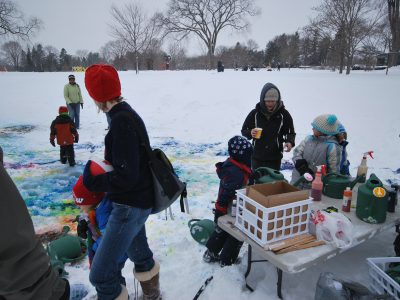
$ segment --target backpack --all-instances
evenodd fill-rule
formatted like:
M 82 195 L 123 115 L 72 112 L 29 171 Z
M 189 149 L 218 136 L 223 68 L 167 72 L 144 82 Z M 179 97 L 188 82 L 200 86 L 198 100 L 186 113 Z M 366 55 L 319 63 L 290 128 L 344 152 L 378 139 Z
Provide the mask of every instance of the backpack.
M 154 214 L 158 213 L 166 209 L 180 197 L 180 201 L 181 211 L 184 212 L 183 198 L 187 196 L 186 183 L 182 182 L 176 174 L 170 161 L 164 152 L 160 148 L 152 149 L 148 139 L 134 117 L 130 117 L 134 122 L 142 144 L 146 151 L 149 161 L 149 165 L 153 179 L 154 201 L 154 205 L 151 213 Z
M 153 176 L 154 200 L 154 205 L 152 211 L 153 214 L 160 212 L 166 209 L 175 201 L 180 197 L 181 199 L 181 211 L 183 206 L 183 198 L 186 194 L 186 184 L 180 180 L 176 174 L 170 161 L 164 152 L 160 149 L 151 149 L 149 145 L 145 145 L 149 158 L 149 164 Z

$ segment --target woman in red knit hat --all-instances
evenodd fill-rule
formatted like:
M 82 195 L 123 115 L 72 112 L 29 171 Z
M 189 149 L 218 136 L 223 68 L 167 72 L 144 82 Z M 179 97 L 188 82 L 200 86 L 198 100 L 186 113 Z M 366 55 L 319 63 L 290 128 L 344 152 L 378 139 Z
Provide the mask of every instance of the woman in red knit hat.
M 107 65 L 92 65 L 85 72 L 85 87 L 99 109 L 104 113 L 108 113 L 111 119 L 111 126 L 105 138 L 105 159 L 114 167 L 113 171 L 95 176 L 90 173 L 90 160 L 86 165 L 83 176 L 84 185 L 91 191 L 98 192 L 106 192 L 106 196 L 114 205 L 101 243 L 93 260 L 90 273 L 90 281 L 96 288 L 99 299 L 128 299 L 128 293 L 125 285 L 120 283 L 121 271 L 124 265 L 117 261 L 125 252 L 135 265 L 134 276 L 141 284 L 144 299 L 160 299 L 159 276 L 160 265 L 153 259 L 153 254 L 148 245 L 146 236 L 145 223 L 152 209 L 154 201 L 153 181 L 146 152 L 139 137 L 139 130 L 148 139 L 147 131 L 144 123 L 140 117 L 121 96 L 121 87 L 118 74 L 114 67 Z

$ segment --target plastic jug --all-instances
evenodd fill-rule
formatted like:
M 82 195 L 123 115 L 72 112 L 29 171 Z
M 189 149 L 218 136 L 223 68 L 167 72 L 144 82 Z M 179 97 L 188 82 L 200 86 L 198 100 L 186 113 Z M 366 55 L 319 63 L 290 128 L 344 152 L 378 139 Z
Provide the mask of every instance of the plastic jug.
M 205 245 L 213 232 L 215 228 L 215 224 L 212 220 L 206 219 L 192 219 L 188 222 L 188 226 L 190 230 L 191 236 L 199 243 L 203 245 Z
M 386 219 L 387 208 L 388 200 L 388 195 L 387 191 L 380 180 L 375 174 L 371 174 L 369 178 L 366 183 L 359 186 L 358 190 L 356 212 L 357 217 L 364 221 L 368 223 L 383 223 Z
M 260 176 L 258 180 L 257 179 L 257 183 L 261 183 L 261 184 L 265 183 L 269 183 L 277 181 L 286 181 L 283 174 L 280 172 L 274 169 L 266 167 L 260 167 L 255 170 L 256 174 L 258 172 Z
M 347 187 L 353 188 L 357 182 L 365 182 L 365 178 L 364 175 L 361 175 L 356 178 L 355 179 L 349 176 L 336 173 L 329 173 L 322 178 L 323 184 L 323 194 L 329 197 L 337 199 L 342 199 L 343 193 Z

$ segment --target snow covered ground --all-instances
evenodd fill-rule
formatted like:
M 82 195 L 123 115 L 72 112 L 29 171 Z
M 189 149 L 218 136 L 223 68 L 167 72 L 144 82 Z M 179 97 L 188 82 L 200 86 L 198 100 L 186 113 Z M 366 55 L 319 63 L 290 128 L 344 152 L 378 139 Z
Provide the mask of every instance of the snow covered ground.
M 180 213 L 179 204 L 173 204 L 174 220 L 165 220 L 165 214 L 152 215 L 146 225 L 150 246 L 161 265 L 161 286 L 164 299 L 192 299 L 206 278 L 215 275 L 200 299 L 276 299 L 276 270 L 266 263 L 255 263 L 249 278 L 250 284 L 257 289 L 251 294 L 244 286 L 243 274 L 246 268 L 246 247 L 242 248 L 243 264 L 223 268 L 203 263 L 202 256 L 205 249 L 191 238 L 187 223 L 192 218 L 213 218 L 211 211 L 217 192 L 218 179 L 213 164 L 226 158 L 226 145 L 230 137 L 239 134 L 245 117 L 258 101 L 263 83 L 272 82 L 279 87 L 286 107 L 293 116 L 298 143 L 311 132 L 311 121 L 316 115 L 333 112 L 345 126 L 348 132 L 351 173 L 355 174 L 363 152 L 373 150 L 376 158 L 369 161 L 369 173 L 374 172 L 385 184 L 389 181 L 400 182 L 400 116 L 399 87 L 400 69 L 391 68 L 387 77 L 384 71 L 353 71 L 349 77 L 328 71 L 302 70 L 261 71 L 247 72 L 227 70 L 223 73 L 212 71 L 148 71 L 136 76 L 134 72 L 120 72 L 123 96 L 145 120 L 153 147 L 161 147 L 170 156 L 181 177 L 188 183 L 188 196 L 191 215 Z M 62 166 L 58 161 L 59 150 L 48 143 L 50 124 L 57 114 L 59 105 L 64 105 L 63 89 L 68 73 L 0 73 L 1 104 L 0 117 L 0 144 L 4 150 L 6 167 L 27 203 L 37 232 L 60 228 L 71 221 L 78 212 L 71 199 L 71 189 L 88 159 L 102 158 L 106 123 L 105 115 L 97 112 L 84 87 L 84 73 L 74 73 L 82 90 L 85 102 L 81 117 L 80 141 L 76 146 L 77 167 Z M 391 230 L 324 263 L 297 274 L 283 274 L 283 295 L 285 299 L 313 299 L 318 274 L 327 271 L 368 284 L 366 257 L 392 255 L 395 232 Z M 86 260 L 81 263 L 66 267 L 71 283 L 85 282 L 90 290 L 89 297 L 95 293 L 88 280 L 88 264 Z M 129 261 L 124 269 L 130 294 L 134 293 L 133 264 Z M 290 179 L 290 171 L 285 170 L 285 178 Z M 283 158 L 289 161 L 292 153 Z

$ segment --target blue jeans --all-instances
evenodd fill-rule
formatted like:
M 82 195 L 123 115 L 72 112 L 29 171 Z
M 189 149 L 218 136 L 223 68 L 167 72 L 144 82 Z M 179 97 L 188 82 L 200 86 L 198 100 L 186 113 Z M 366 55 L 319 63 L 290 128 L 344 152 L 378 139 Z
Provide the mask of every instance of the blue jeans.
M 69 114 L 70 118 L 74 121 L 76 128 L 79 129 L 80 123 L 80 104 L 78 103 L 70 103 L 72 104 L 67 104 Z
M 99 300 L 105 300 L 114 299 L 120 294 L 121 290 L 120 284 L 124 282 L 121 271 L 124 266 L 125 262 L 121 262 L 121 258 L 125 253 L 135 264 L 135 272 L 145 272 L 151 270 L 154 266 L 153 254 L 148 245 L 145 228 L 145 223 L 152 209 L 142 209 L 119 204 L 113 203 L 113 209 L 109 218 L 104 235 L 94 257 L 91 268 L 89 277 L 90 281 L 96 289 Z

